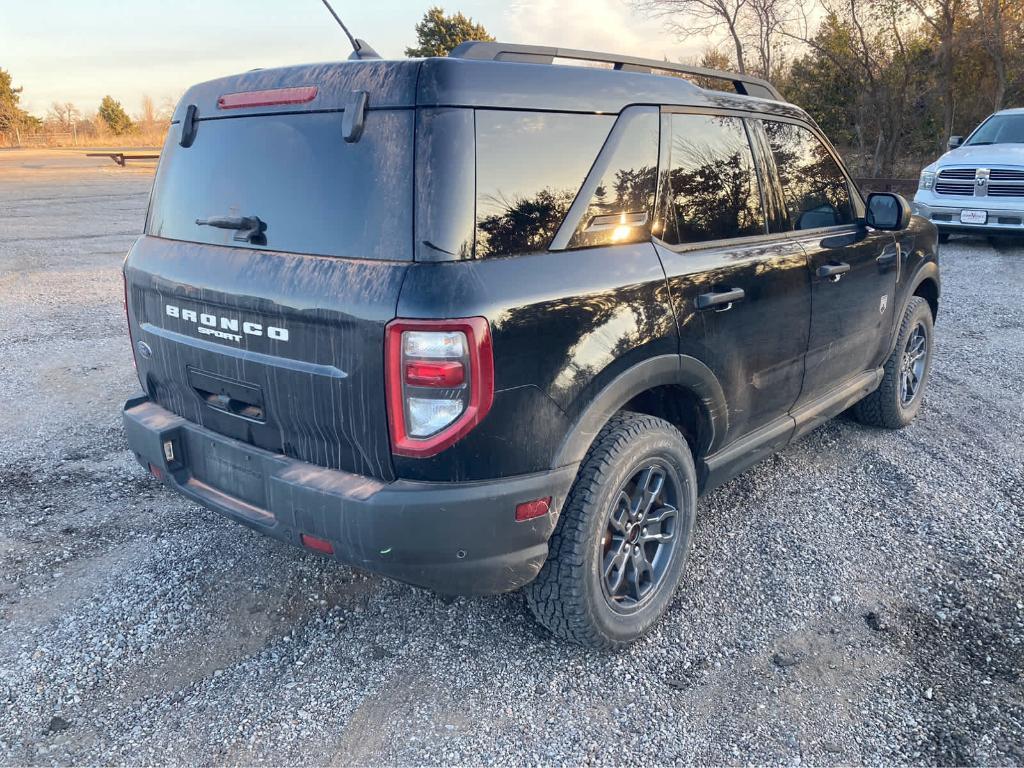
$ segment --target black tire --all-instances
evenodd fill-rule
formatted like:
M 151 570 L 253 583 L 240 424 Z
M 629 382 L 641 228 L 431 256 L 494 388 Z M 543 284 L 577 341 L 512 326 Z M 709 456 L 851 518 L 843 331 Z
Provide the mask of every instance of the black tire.
M 920 409 L 931 368 L 933 339 L 933 319 L 929 305 L 925 299 L 914 296 L 909 302 L 901 322 L 895 348 L 885 364 L 883 378 L 878 388 L 854 406 L 853 412 L 858 421 L 864 424 L 891 429 L 898 429 L 906 426 L 915 418 Z M 918 328 L 922 329 L 925 337 L 924 344 L 923 370 L 917 378 L 917 384 L 909 400 L 905 398 L 903 388 L 904 365 L 908 352 L 908 345 Z
M 938 232 L 938 241 L 943 244 L 948 242 L 951 236 L 949 232 Z
M 678 585 L 688 556 L 696 504 L 696 474 L 691 453 L 681 434 L 670 424 L 653 416 L 621 411 L 601 430 L 584 459 L 549 544 L 549 557 L 536 580 L 526 587 L 527 602 L 538 621 L 557 636 L 589 647 L 621 648 L 645 634 L 663 615 Z M 605 566 L 619 560 L 619 568 L 609 571 L 634 594 L 617 598 L 610 593 Z M 655 505 L 633 500 L 646 499 L 640 487 L 656 487 L 659 471 L 664 478 Z M 651 545 L 655 548 L 648 583 L 635 563 L 647 563 Z M 648 540 L 648 521 L 658 527 L 656 543 Z M 617 544 L 613 527 L 624 532 Z M 611 518 L 627 523 L 618 528 Z M 672 542 L 668 551 L 659 549 L 667 542 Z M 641 598 L 643 585 L 648 591 Z

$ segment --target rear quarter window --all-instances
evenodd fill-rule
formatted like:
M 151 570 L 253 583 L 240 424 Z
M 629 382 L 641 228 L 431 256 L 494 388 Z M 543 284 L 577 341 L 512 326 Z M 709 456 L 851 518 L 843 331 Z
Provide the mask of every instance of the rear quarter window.
M 476 116 L 477 173 L 476 226 L 476 254 L 477 258 L 504 256 L 545 250 L 551 242 L 603 145 L 616 118 L 610 115 L 576 114 L 478 110 Z
M 342 112 L 283 114 L 200 120 L 194 144 L 186 149 L 177 145 L 178 130 L 170 130 L 154 186 L 147 232 L 152 235 L 177 240 L 318 255 L 391 260 L 412 259 L 413 171 L 413 110 L 372 110 L 367 113 L 365 131 L 358 142 L 346 143 L 342 137 Z M 265 244 L 234 241 L 234 231 L 195 224 L 197 219 L 255 216 L 266 223 Z

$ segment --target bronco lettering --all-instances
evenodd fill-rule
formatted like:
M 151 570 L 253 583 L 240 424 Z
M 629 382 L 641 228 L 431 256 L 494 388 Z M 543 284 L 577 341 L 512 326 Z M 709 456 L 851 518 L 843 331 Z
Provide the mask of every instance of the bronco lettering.
M 237 318 L 221 317 L 207 313 L 198 314 L 195 310 L 182 309 L 175 305 L 165 305 L 165 312 L 167 316 L 180 319 L 199 325 L 197 329 L 199 333 L 237 342 L 241 340 L 242 335 L 263 336 L 279 341 L 289 341 L 289 329 L 272 326 L 267 326 L 265 330 L 263 324 L 252 322 L 241 322 L 242 334 L 238 333 L 240 322 Z

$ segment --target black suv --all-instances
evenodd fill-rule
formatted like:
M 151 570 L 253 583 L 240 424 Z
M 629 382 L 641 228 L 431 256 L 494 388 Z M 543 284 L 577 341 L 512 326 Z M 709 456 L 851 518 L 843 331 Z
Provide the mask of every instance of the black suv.
M 648 629 L 668 606 L 687 558 L 698 496 L 849 407 L 867 424 L 897 429 L 916 416 L 927 379 L 939 288 L 936 229 L 893 194 L 861 195 L 814 121 L 762 81 L 739 75 L 581 51 L 468 42 L 445 58 L 398 61 L 365 60 L 255 71 L 194 86 L 176 110 L 153 187 L 145 233 L 133 246 L 124 266 L 128 320 L 142 393 L 123 407 L 128 442 L 143 466 L 183 495 L 258 530 L 367 570 L 450 594 L 494 593 L 523 587 L 539 621 L 562 637 L 603 647 L 626 644 Z M 680 75 L 725 81 L 734 94 L 699 87 Z M 580 58 L 606 66 L 559 66 Z

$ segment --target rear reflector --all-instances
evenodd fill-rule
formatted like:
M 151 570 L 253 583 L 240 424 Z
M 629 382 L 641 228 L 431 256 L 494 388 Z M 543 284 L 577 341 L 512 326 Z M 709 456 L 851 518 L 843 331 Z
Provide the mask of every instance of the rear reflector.
M 552 498 L 550 497 L 543 498 L 521 503 L 516 507 L 515 514 L 515 520 L 520 522 L 532 519 L 546 515 L 549 511 Z
M 318 92 L 317 86 L 297 87 L 233 93 L 220 96 L 217 103 L 219 109 L 231 109 L 305 103 L 312 101 L 316 96 Z
M 329 541 L 306 534 L 300 534 L 300 540 L 303 545 L 310 549 L 324 554 L 331 555 L 334 553 L 333 546 Z
M 161 469 L 151 464 L 148 464 L 148 468 L 150 473 L 153 477 L 159 481 L 163 481 L 163 473 Z

